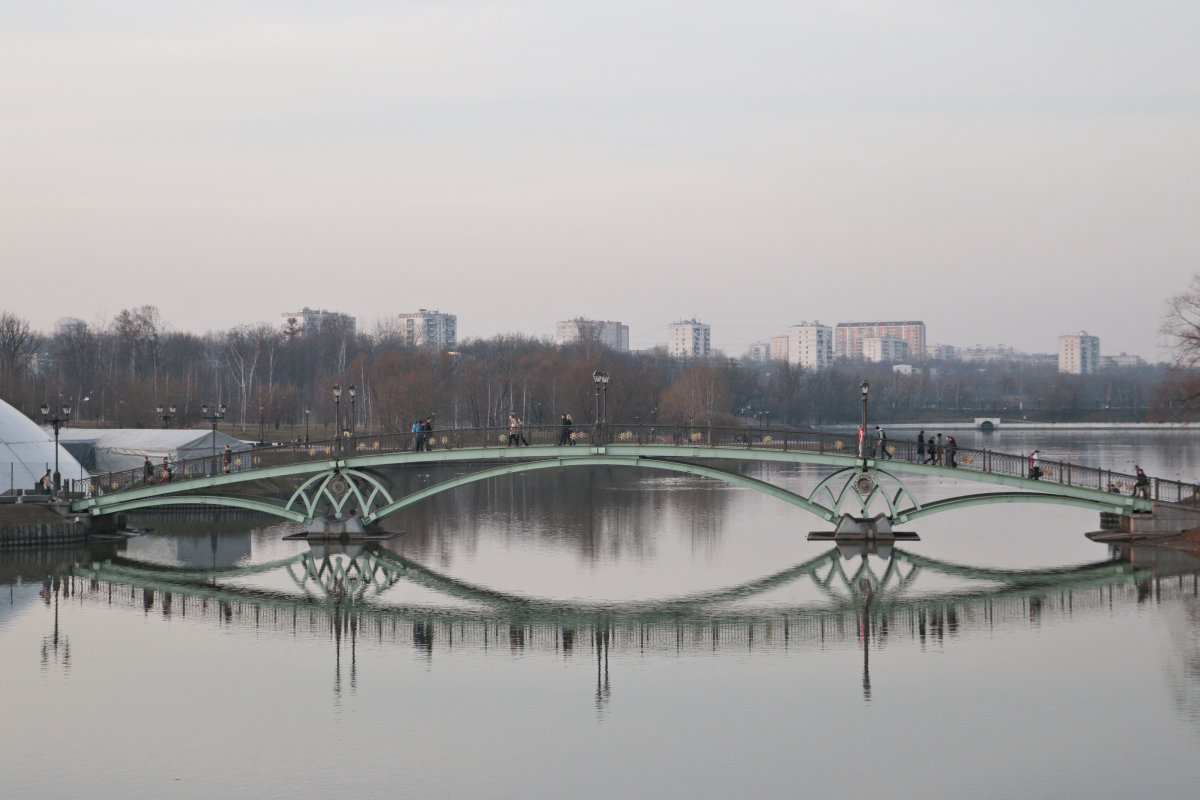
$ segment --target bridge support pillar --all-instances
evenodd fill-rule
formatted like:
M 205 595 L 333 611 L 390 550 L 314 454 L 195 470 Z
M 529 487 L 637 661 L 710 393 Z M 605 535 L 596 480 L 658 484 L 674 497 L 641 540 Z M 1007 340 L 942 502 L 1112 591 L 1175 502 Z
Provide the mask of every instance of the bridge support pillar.
M 360 516 L 354 516 L 336 519 L 323 517 L 315 518 L 309 526 L 307 538 L 329 538 L 336 539 L 363 536 L 366 532 Z
M 890 518 L 882 513 L 870 518 L 861 518 L 846 514 L 842 516 L 833 532 L 811 532 L 807 539 L 811 541 L 862 542 L 872 543 L 877 542 L 891 542 L 897 540 L 916 541 L 920 538 L 916 533 L 895 531 Z

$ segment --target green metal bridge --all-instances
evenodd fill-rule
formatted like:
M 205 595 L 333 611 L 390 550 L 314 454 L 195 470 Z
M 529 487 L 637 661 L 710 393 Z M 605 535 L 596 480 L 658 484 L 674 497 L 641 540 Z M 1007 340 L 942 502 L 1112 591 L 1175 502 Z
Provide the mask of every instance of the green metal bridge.
M 963 448 L 918 450 L 916 443 L 888 439 L 886 451 L 872 452 L 869 443 L 861 445 L 855 435 L 754 428 L 687 428 L 607 424 L 583 431 L 551 426 L 513 431 L 507 428 L 453 429 L 421 435 L 395 434 L 268 448 L 230 455 L 218 454 L 176 463 L 171 481 L 159 482 L 139 469 L 93 476 L 84 495 L 71 503 L 72 511 L 98 516 L 173 506 L 214 506 L 262 512 L 331 533 L 356 533 L 426 498 L 475 482 L 532 471 L 617 466 L 673 472 L 713 479 L 768 494 L 837 525 L 838 534 L 891 535 L 893 527 L 934 513 L 996 503 L 1042 503 L 1063 504 L 1123 515 L 1152 510 L 1152 499 L 1133 496 L 1136 476 L 1063 462 L 1042 461 L 1040 479 L 1030 478 L 1026 456 Z M 809 492 L 799 492 L 741 473 L 738 467 L 749 463 L 804 464 L 832 468 Z M 902 480 L 909 475 L 925 475 L 990 486 L 990 490 L 922 501 Z M 450 464 L 459 474 L 410 493 L 402 493 L 388 474 L 397 469 Z M 1151 478 L 1149 498 L 1178 501 L 1191 494 L 1192 486 Z M 294 488 L 286 499 L 275 496 L 281 481 Z

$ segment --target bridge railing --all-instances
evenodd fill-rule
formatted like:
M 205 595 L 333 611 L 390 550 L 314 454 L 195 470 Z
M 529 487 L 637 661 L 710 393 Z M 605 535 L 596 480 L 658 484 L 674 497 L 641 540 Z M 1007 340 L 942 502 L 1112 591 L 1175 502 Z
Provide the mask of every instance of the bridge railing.
M 581 423 L 570 426 L 554 425 L 496 426 L 382 434 L 256 448 L 230 453 L 227 461 L 224 452 L 170 463 L 169 473 L 153 461 L 148 475 L 143 467 L 92 476 L 88 484 L 92 494 L 104 494 L 167 482 L 176 482 L 267 467 L 358 456 L 401 452 L 470 449 L 519 448 L 524 446 L 621 444 L 695 446 L 793 451 L 862 457 L 863 453 L 885 466 L 889 458 L 1017 477 L 1031 477 L 1028 456 L 926 442 L 923 446 L 914 441 L 890 438 L 880 442 L 868 436 L 860 445 L 856 432 L 797 431 L 778 428 L 606 423 Z M 1134 493 L 1137 477 L 1128 473 L 1045 459 L 1040 460 L 1041 480 L 1124 494 Z M 1197 494 L 1194 484 L 1150 478 L 1150 497 L 1179 503 L 1192 500 Z

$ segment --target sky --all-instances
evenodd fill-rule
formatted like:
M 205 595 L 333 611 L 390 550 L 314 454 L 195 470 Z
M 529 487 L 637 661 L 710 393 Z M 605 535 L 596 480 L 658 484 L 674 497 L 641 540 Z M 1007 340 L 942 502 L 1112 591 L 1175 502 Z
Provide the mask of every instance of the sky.
M 635 349 L 665 342 L 668 322 L 694 317 L 711 324 L 713 344 L 732 355 L 801 321 L 924 320 L 930 342 L 1054 353 L 1058 335 L 1085 330 L 1100 337 L 1101 353 L 1166 357 L 1158 330 L 1169 297 L 1183 292 L 1200 265 L 1200 8 L 1195 0 L 974 2 L 839 0 L 566 3 L 535 0 L 395 2 L 109 2 L 0 0 L 0 306 L 47 332 L 60 315 L 100 322 L 126 307 L 155 304 L 171 328 L 200 332 L 267 320 L 308 305 L 354 314 L 365 331 L 386 315 L 430 307 L 457 314 L 460 338 L 511 332 L 552 337 L 556 321 L 577 316 L 624 321 Z

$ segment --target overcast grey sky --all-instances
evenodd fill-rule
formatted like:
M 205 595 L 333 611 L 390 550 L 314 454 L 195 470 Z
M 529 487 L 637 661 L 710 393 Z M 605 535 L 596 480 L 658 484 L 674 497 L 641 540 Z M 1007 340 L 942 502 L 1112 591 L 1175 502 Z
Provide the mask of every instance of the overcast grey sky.
M 84 2 L 0 0 L 0 256 L 6 281 L 0 304 L 46 330 L 62 314 L 90 320 L 132 305 L 155 304 L 172 327 L 199 331 L 264 320 L 308 304 L 354 313 L 366 327 L 385 314 L 431 307 L 458 314 L 461 337 L 512 331 L 551 336 L 555 320 L 581 315 L 625 321 L 635 348 L 665 341 L 667 322 L 695 315 L 712 325 L 714 345 L 732 354 L 804 320 L 923 319 L 931 342 L 1054 351 L 1058 334 L 1085 329 L 1101 338 L 1102 352 L 1159 357 L 1157 329 L 1167 298 L 1184 290 L 1200 261 L 1200 7 L 1195 0 L 815 2 L 453 2 Z

